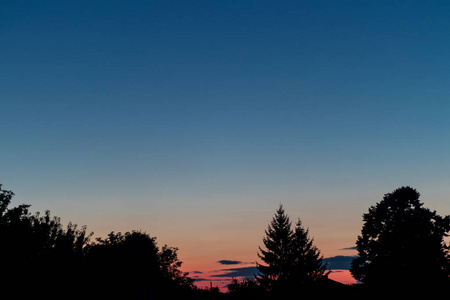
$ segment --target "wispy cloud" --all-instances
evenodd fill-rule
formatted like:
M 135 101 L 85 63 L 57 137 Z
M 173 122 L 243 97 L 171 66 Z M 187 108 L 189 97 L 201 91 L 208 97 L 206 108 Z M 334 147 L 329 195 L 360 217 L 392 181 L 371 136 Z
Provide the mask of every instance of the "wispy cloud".
M 354 247 L 350 247 L 339 249 L 342 250 L 356 250 L 357 248 L 355 245 Z
M 233 260 L 229 260 L 223 259 L 225 260 L 220 260 L 217 262 L 223 265 L 237 265 L 242 264 L 240 265 L 245 264 L 243 265 L 250 264 L 255 264 L 252 262 L 246 262 Z
M 350 269 L 351 264 L 352 260 L 357 256 L 333 256 L 335 257 L 324 258 L 324 262 L 328 263 L 327 264 L 327 269 L 330 270 L 346 270 Z
M 201 278 L 194 278 L 196 282 L 208 281 L 207 280 L 209 279 Z
M 221 270 L 222 274 L 219 274 L 213 275 L 210 277 L 253 277 L 253 276 L 258 274 L 259 273 L 257 267 L 240 267 L 242 268 L 237 268 L 225 269 Z
M 255 265 L 255 262 L 247 262 L 235 260 L 230 260 L 225 259 L 217 261 L 220 265 L 227 266 L 231 266 L 233 265 L 237 267 L 231 268 L 222 268 L 212 271 L 204 272 L 196 271 L 190 272 L 193 274 L 192 278 L 197 282 L 211 281 L 218 282 L 216 281 L 230 280 L 234 277 L 240 279 L 251 278 L 255 275 L 260 274 L 255 266 L 245 266 L 239 267 L 239 265 Z
M 242 261 L 226 260 L 221 260 L 217 262 L 223 265 L 233 265 L 242 264 Z

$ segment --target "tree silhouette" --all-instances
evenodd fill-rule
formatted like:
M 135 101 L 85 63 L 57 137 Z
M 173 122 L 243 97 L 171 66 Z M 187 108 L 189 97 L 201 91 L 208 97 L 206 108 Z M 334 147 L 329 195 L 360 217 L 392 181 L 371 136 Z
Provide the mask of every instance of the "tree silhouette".
M 70 289 L 75 279 L 80 275 L 84 255 L 88 245 L 91 234 L 86 234 L 86 226 L 78 230 L 77 225 L 69 223 L 65 229 L 60 222 L 60 218 L 51 216 L 48 210 L 43 216 L 38 212 L 33 215 L 29 211 L 30 204 L 23 204 L 16 207 L 9 208 L 14 192 L 2 190 L 0 184 L 0 257 L 2 261 L 2 266 L 0 274 L 2 284 L 12 289 L 16 288 L 21 290 L 22 296 L 31 295 L 33 290 L 40 290 L 44 285 L 52 284 L 54 292 Z
M 97 242 L 90 247 L 88 258 L 90 281 L 104 287 L 95 291 L 98 297 L 120 299 L 118 298 L 136 299 L 143 297 L 156 297 L 155 294 L 164 297 L 192 289 L 193 280 L 179 269 L 182 263 L 177 256 L 177 248 L 165 246 L 160 250 L 156 243 L 156 238 L 150 237 L 147 233 L 139 231 L 132 231 L 124 234 L 111 232 L 105 239 L 97 238 Z M 106 288 L 114 283 L 114 289 Z
M 268 228 L 265 232 L 266 235 L 263 239 L 265 249 L 259 247 L 258 257 L 267 265 L 257 264 L 258 271 L 262 274 L 258 278 L 259 283 L 268 290 L 273 290 L 275 287 L 283 282 L 286 282 L 290 271 L 291 243 L 293 232 L 291 228 L 291 222 L 289 216 L 286 215 L 282 205 L 280 205 Z
M 0 278 L 3 293 L 8 289 L 17 293 L 16 297 L 31 298 L 41 293 L 51 298 L 78 299 L 165 299 L 187 295 L 194 295 L 193 279 L 179 269 L 183 263 L 178 259 L 177 248 L 164 245 L 160 250 L 157 246 L 156 239 L 141 231 L 126 232 L 125 234 L 112 232 L 105 238 L 97 238 L 95 242 L 89 242 L 93 233 L 87 234 L 85 226 L 79 228 L 70 221 L 65 228 L 61 223 L 60 218 L 51 216 L 48 210 L 42 215 L 38 212 L 34 214 L 30 213 L 28 203 L 10 208 L 9 206 L 14 195 L 13 191 L 3 190 L 0 184 L 0 257 L 1 261 Z
M 308 229 L 304 229 L 300 220 L 298 220 L 293 230 L 290 219 L 286 214 L 282 205 L 280 205 L 266 231 L 266 235 L 263 239 L 265 249 L 259 248 L 260 252 L 257 256 L 267 265 L 257 264 L 257 268 L 261 274 L 257 279 L 261 286 L 270 291 L 278 292 L 282 290 L 290 290 L 302 287 L 310 287 L 319 280 L 327 278 L 328 273 L 326 267 L 323 263 L 323 259 L 318 248 L 313 245 L 313 239 L 309 237 Z
M 309 230 L 303 228 L 301 220 L 298 218 L 292 237 L 291 264 L 292 262 L 290 278 L 293 283 L 303 285 L 310 285 L 328 276 L 328 272 L 326 266 L 323 262 L 323 257 L 317 247 L 313 243 L 314 239 L 309 237 Z
M 369 208 L 369 212 L 363 215 L 364 224 L 357 242 L 358 257 L 353 260 L 350 272 L 358 280 L 364 282 L 366 286 L 384 286 L 413 287 L 435 285 L 441 285 L 447 280 L 450 273 L 449 248 L 445 245 L 444 238 L 450 229 L 450 216 L 442 217 L 435 212 L 422 207 L 423 203 L 419 201 L 420 194 L 414 189 L 408 186 L 396 189 L 391 193 L 385 194 L 382 201 Z
M 193 286 L 194 279 L 188 277 L 189 273 L 187 272 L 182 272 L 180 269 L 182 262 L 178 258 L 178 248 L 174 247 L 170 247 L 165 244 L 158 253 L 158 260 L 164 277 L 170 281 L 172 285 L 174 285 L 179 288 L 187 289 L 191 289 Z
M 126 296 L 133 300 L 140 295 L 146 295 L 162 284 L 162 273 L 159 268 L 157 255 L 158 251 L 156 246 L 155 239 L 142 232 L 133 231 L 124 234 L 111 232 L 106 238 L 97 238 L 97 242 L 90 247 L 87 257 L 88 276 L 88 283 L 97 284 L 98 287 L 92 291 L 98 298 L 109 298 L 118 299 Z

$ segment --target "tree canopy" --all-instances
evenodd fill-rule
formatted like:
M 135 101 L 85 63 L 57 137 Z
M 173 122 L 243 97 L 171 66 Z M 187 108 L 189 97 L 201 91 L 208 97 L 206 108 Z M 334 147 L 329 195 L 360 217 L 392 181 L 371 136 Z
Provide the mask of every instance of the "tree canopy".
M 358 257 L 352 261 L 351 272 L 354 277 L 367 285 L 378 286 L 411 286 L 444 284 L 450 274 L 449 252 L 444 240 L 450 229 L 450 216 L 441 217 L 435 212 L 423 207 L 423 203 L 419 201 L 420 194 L 413 188 L 407 186 L 396 189 L 391 193 L 385 194 L 382 200 L 374 206 L 370 207 L 368 212 L 363 215 L 364 223 L 360 235 L 357 240 Z
M 0 184 L 0 258 L 2 262 L 0 277 L 3 286 L 10 290 L 19 292 L 24 297 L 31 297 L 41 292 L 54 294 L 62 298 L 117 299 L 166 298 L 170 296 L 194 292 L 193 281 L 188 275 L 180 270 L 182 263 L 178 258 L 177 248 L 165 245 L 160 249 L 156 243 L 156 238 L 140 231 L 125 232 L 125 234 L 112 232 L 105 238 L 97 238 L 95 242 L 90 241 L 93 233 L 86 233 L 86 226 L 80 227 L 70 222 L 65 228 L 58 217 L 51 217 L 50 212 L 30 214 L 29 205 L 25 204 L 10 208 L 9 206 L 14 195 L 13 191 L 3 190 Z

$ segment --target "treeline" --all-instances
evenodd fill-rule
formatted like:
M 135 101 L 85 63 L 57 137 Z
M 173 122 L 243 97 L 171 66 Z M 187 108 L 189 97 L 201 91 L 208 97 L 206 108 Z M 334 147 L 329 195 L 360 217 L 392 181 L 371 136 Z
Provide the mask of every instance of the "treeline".
M 29 212 L 30 205 L 9 206 L 15 193 L 3 189 L 0 184 L 0 256 L 1 260 L 0 279 L 2 293 L 16 299 L 24 299 L 44 297 L 50 299 L 212 299 L 226 298 L 237 299 L 277 299 L 281 297 L 308 296 L 319 298 L 341 295 L 363 295 L 396 291 L 398 296 L 417 291 L 440 292 L 450 286 L 450 246 L 445 240 L 450 230 L 450 216 L 442 217 L 424 207 L 419 200 L 420 194 L 412 187 L 402 187 L 386 195 L 363 216 L 364 225 L 356 242 L 358 255 L 352 262 L 351 273 L 362 285 L 349 286 L 331 281 L 321 253 L 299 219 L 293 225 L 281 204 L 270 222 L 258 252 L 261 263 L 257 264 L 258 274 L 243 281 L 234 280 L 229 284 L 227 293 L 222 293 L 217 289 L 198 289 L 194 284 L 194 280 L 180 269 L 182 264 L 177 255 L 177 248 L 166 245 L 159 247 L 155 238 L 142 231 L 119 233 L 112 232 L 106 237 L 92 240 L 93 234 L 71 223 L 64 227 L 58 217 L 52 217 L 47 210 L 43 215 Z
M 1 297 L 8 295 L 9 299 L 45 298 L 50 299 L 169 299 L 188 296 L 202 299 L 219 294 L 218 290 L 203 290 L 195 288 L 193 279 L 179 269 L 182 264 L 177 255 L 178 248 L 166 246 L 158 247 L 155 238 L 144 232 L 138 231 L 127 232 L 123 234 L 111 232 L 106 238 L 99 238 L 92 240 L 93 233 L 88 233 L 85 226 L 80 228 L 74 224 L 62 225 L 59 217 L 52 217 L 49 212 L 32 214 L 29 209 L 30 205 L 23 204 L 15 207 L 9 207 L 14 195 L 13 191 L 3 190 L 0 184 L 0 256 L 1 260 L 0 273 Z
M 257 264 L 259 273 L 253 278 L 242 281 L 234 280 L 229 286 L 230 295 L 243 299 L 258 299 L 263 298 L 276 299 L 289 295 L 296 295 L 316 297 L 334 297 L 338 295 L 363 297 L 373 295 L 384 296 L 388 295 L 397 297 L 440 296 L 450 288 L 450 246 L 445 239 L 450 231 L 450 216 L 441 217 L 435 212 L 423 207 L 419 193 L 411 187 L 401 187 L 385 195 L 379 203 L 370 207 L 368 212 L 363 215 L 364 224 L 356 242 L 358 256 L 352 261 L 350 272 L 362 284 L 350 286 L 343 285 L 328 279 L 329 273 L 318 248 L 313 244 L 313 240 L 308 234 L 308 229 L 303 228 L 300 219 L 293 227 L 281 204 L 270 223 L 263 241 L 264 247 L 260 247 L 258 256 L 264 264 Z

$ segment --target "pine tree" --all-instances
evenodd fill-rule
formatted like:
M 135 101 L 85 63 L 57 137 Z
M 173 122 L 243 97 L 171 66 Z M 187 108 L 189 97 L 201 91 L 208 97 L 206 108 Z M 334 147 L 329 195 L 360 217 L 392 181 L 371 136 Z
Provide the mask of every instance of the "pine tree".
M 291 249 L 291 242 L 293 234 L 289 217 L 286 215 L 282 205 L 280 205 L 268 228 L 265 232 L 266 236 L 263 239 L 265 250 L 259 247 L 260 252 L 258 256 L 266 265 L 257 264 L 257 268 L 261 274 L 257 281 L 268 290 L 272 290 L 277 282 L 279 283 L 287 280 L 289 272 L 289 261 Z
M 310 285 L 319 280 L 328 276 L 328 272 L 326 269 L 326 265 L 323 261 L 323 257 L 317 247 L 313 243 L 314 239 L 309 237 L 309 229 L 304 229 L 301 220 L 298 219 L 293 233 L 291 245 L 291 272 L 289 275 L 291 281 L 298 285 Z
M 303 228 L 300 220 L 298 220 L 293 231 L 291 222 L 284 210 L 282 204 L 280 206 L 266 231 L 266 236 L 262 239 L 266 249 L 259 248 L 260 252 L 258 256 L 266 265 L 256 264 L 261 275 L 257 278 L 261 286 L 269 291 L 282 290 L 292 290 L 292 288 L 310 286 L 315 282 L 328 276 L 322 255 L 318 249 L 313 243 L 313 239 L 309 237 L 309 230 Z

